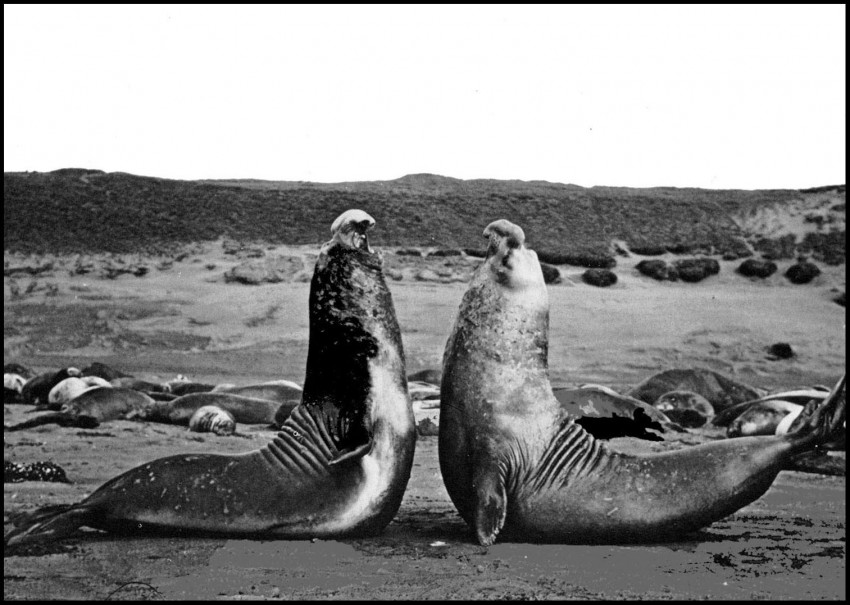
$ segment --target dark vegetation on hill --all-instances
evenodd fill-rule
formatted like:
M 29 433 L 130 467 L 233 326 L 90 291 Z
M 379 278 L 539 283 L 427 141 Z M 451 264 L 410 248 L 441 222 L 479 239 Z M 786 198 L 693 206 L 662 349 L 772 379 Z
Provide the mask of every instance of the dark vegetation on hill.
M 731 216 L 766 205 L 799 199 L 801 192 L 794 190 L 713 190 L 663 187 L 647 188 L 584 187 L 540 181 L 462 180 L 432 175 L 410 175 L 396 180 L 331 184 L 245 180 L 215 181 L 182 181 L 82 169 L 63 169 L 48 173 L 4 173 L 4 250 L 25 253 L 166 252 L 188 243 L 228 238 L 241 242 L 264 242 L 270 244 L 315 244 L 328 240 L 328 227 L 341 212 L 350 208 L 363 208 L 379 221 L 372 243 L 385 246 L 426 246 L 484 250 L 481 232 L 490 221 L 505 217 L 524 227 L 529 245 L 543 255 L 540 259 L 608 269 L 615 264 L 611 249 L 612 240 L 623 240 L 634 250 L 721 254 L 733 259 L 752 255 L 746 242 L 759 245 L 756 234 L 743 234 Z M 844 258 L 844 231 L 839 234 L 819 234 L 804 243 L 815 251 L 827 245 L 832 259 Z M 793 253 L 794 241 L 772 244 L 766 239 L 759 244 L 777 259 Z M 844 185 L 819 189 L 844 192 Z

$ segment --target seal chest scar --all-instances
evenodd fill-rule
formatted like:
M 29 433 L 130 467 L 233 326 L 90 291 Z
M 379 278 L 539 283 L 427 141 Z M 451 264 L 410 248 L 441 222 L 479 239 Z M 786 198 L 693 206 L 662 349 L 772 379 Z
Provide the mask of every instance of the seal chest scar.
M 536 542 L 589 543 L 645 542 L 677 537 L 725 517 L 762 496 L 790 457 L 836 438 L 844 429 L 845 405 L 843 376 L 806 423 L 785 435 L 741 438 L 688 447 L 677 451 L 634 456 L 613 452 L 586 432 L 570 414 L 569 402 L 560 403 L 553 393 L 548 374 L 548 295 L 536 253 L 526 248 L 523 230 L 507 220 L 498 220 L 483 231 L 489 245 L 484 262 L 477 268 L 462 302 L 443 357 L 439 435 L 439 461 L 446 489 L 460 514 L 482 545 L 492 544 L 498 535 L 507 539 Z

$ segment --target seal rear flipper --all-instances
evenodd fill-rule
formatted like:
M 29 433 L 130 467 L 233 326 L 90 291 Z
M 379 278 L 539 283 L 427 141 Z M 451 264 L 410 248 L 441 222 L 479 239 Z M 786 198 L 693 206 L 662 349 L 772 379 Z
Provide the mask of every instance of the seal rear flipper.
M 507 498 L 504 481 L 498 471 L 494 469 L 489 472 L 477 470 L 473 479 L 473 485 L 475 492 L 475 505 L 473 523 L 477 540 L 481 545 L 488 546 L 493 544 L 505 521 L 507 509 Z
M 49 424 L 56 424 L 63 427 L 90 428 L 95 428 L 99 425 L 99 421 L 92 416 L 72 414 L 65 412 L 57 412 L 46 414 L 8 427 L 4 426 L 4 432 L 12 432 Z
M 845 434 L 846 414 L 846 373 L 840 379 L 826 398 L 818 406 L 814 413 L 801 424 L 786 435 L 793 443 L 795 451 L 804 451 L 813 447 L 824 444 Z
M 15 516 L 11 519 L 15 527 L 4 535 L 4 546 L 13 546 L 36 542 L 60 539 L 73 533 L 80 527 L 87 524 L 91 518 L 91 506 L 73 505 L 54 505 L 46 507 L 32 513 L 23 513 Z

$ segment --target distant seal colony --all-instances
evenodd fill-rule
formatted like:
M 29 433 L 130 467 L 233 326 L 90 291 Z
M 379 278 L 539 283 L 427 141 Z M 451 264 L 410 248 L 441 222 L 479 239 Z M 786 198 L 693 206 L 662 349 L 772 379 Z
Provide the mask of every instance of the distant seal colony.
M 65 537 L 82 525 L 122 533 L 151 532 L 183 532 L 279 538 L 323 538 L 374 534 L 382 530 L 397 512 L 410 475 L 415 444 L 414 418 L 406 387 L 405 360 L 392 299 L 383 277 L 381 255 L 370 248 L 366 232 L 375 222 L 367 213 L 352 209 L 339 216 L 331 226 L 332 240 L 322 247 L 312 280 L 310 294 L 310 335 L 303 400 L 286 421 L 275 439 L 264 448 L 240 455 L 201 454 L 168 456 L 140 466 L 111 479 L 79 504 L 49 507 L 13 518 L 14 528 L 4 537 L 7 545 Z
M 763 495 L 790 456 L 814 447 L 842 431 L 845 410 L 843 377 L 811 418 L 797 430 L 783 436 L 743 437 L 657 454 L 634 456 L 612 452 L 582 429 L 553 396 L 548 373 L 549 298 L 536 253 L 525 248 L 523 230 L 505 219 L 491 223 L 483 232 L 490 242 L 485 260 L 475 271 L 444 352 L 439 433 L 439 460 L 444 482 L 451 499 L 482 545 L 492 544 L 498 535 L 527 542 L 614 543 L 663 540 L 703 527 L 730 514 Z M 651 400 L 666 392 L 683 386 L 666 384 Z

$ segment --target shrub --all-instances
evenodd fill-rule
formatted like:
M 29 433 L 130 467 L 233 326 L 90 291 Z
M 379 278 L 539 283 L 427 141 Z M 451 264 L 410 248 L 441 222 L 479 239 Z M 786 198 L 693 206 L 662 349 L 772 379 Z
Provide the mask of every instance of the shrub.
M 582 274 L 582 278 L 585 283 L 599 287 L 607 287 L 617 283 L 617 275 L 608 269 L 596 269 L 592 268 L 587 270 Z
M 777 271 L 777 265 L 771 261 L 752 259 L 747 259 L 735 270 L 743 276 L 750 277 L 766 278 L 768 277 Z
M 812 263 L 804 261 L 791 265 L 785 273 L 785 277 L 795 284 L 805 284 L 810 282 L 815 277 L 821 273 L 820 269 Z

